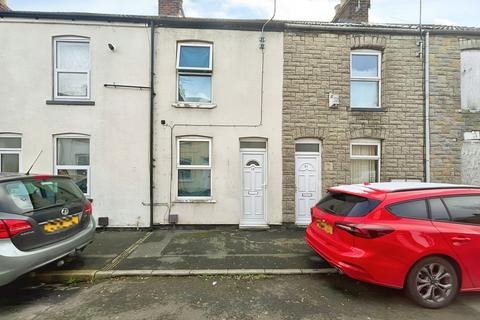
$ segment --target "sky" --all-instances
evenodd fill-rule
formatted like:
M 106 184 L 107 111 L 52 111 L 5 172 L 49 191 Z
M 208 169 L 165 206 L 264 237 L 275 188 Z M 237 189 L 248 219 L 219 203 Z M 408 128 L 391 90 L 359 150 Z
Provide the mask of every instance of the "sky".
M 89 12 L 100 13 L 157 15 L 157 0 L 8 0 L 9 5 L 13 10 L 36 11 Z M 273 11 L 273 0 L 184 0 L 184 11 L 188 17 L 230 18 L 261 19 L 269 18 Z M 480 27 L 480 20 L 477 15 L 480 11 L 480 0 L 423 0 L 423 19 L 424 23 L 470 26 Z M 276 19 L 289 20 L 306 20 L 329 21 L 333 18 L 335 5 L 341 0 L 277 0 L 277 12 Z M 370 13 L 370 23 L 419 23 L 419 6 L 420 0 L 371 0 L 372 6 Z

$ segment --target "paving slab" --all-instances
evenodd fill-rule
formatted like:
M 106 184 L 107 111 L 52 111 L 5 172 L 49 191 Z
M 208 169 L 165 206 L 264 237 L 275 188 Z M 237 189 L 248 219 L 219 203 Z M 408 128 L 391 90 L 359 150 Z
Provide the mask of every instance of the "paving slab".
M 63 266 L 59 268 L 55 263 L 50 264 L 42 268 L 40 271 L 52 271 L 75 270 L 97 270 L 102 268 L 111 262 L 116 257 L 122 253 L 126 249 L 147 233 L 144 231 L 126 231 L 98 231 L 95 235 L 94 241 L 89 245 L 85 249 L 80 256 L 69 261 Z

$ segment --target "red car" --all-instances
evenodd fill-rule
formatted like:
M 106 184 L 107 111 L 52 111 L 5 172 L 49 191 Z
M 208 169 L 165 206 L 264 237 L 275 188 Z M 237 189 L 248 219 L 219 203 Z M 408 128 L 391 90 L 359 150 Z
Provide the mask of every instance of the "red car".
M 409 296 L 420 305 L 430 308 L 440 308 L 451 302 L 459 292 L 480 291 L 480 187 L 425 183 L 367 183 L 363 185 L 342 186 L 330 188 L 327 195 L 311 210 L 312 221 L 307 229 L 305 238 L 308 244 L 321 256 L 341 272 L 355 279 L 380 285 L 399 289 L 404 288 Z

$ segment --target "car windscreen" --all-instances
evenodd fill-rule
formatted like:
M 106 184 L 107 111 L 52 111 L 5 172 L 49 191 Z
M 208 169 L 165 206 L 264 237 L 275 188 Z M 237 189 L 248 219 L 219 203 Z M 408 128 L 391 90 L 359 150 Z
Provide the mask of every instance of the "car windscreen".
M 348 194 L 344 193 L 333 193 L 333 192 L 326 195 L 316 206 L 319 209 L 330 214 L 338 216 L 355 217 L 362 217 L 366 215 L 379 205 L 381 201 L 355 195 Z
M 24 179 L 12 181 L 8 181 L 0 183 L 0 212 L 18 214 L 25 214 L 52 207 L 61 206 L 67 203 L 78 202 L 84 200 L 84 196 L 81 190 L 70 179 L 54 177 L 38 178 Z

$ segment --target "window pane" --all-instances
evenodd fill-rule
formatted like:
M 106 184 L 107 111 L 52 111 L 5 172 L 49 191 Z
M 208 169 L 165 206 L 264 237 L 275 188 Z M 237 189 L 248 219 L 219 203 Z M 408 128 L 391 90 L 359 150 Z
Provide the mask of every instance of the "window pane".
M 319 152 L 319 144 L 310 144 L 303 143 L 299 144 L 296 144 L 295 147 L 295 151 L 298 152 Z
M 378 156 L 378 146 L 376 145 L 352 145 L 352 156 Z
M 88 93 L 88 73 L 67 73 L 59 72 L 58 75 L 58 96 L 77 97 L 87 97 Z
M 20 149 L 21 147 L 21 138 L 11 137 L 0 137 L 0 148 L 15 148 Z
M 210 165 L 209 152 L 209 141 L 180 141 L 180 154 L 179 165 Z
M 58 138 L 57 141 L 57 165 L 89 165 L 89 157 L 90 153 L 89 148 L 89 139 L 83 138 Z
M 19 155 L 17 154 L 1 154 L 1 168 L 0 172 L 9 172 L 18 173 L 19 171 Z
M 480 224 L 480 196 L 465 196 L 461 197 L 448 197 L 444 198 L 445 203 L 452 217 L 452 220 L 458 222 L 476 224 Z
M 450 218 L 446 209 L 441 199 L 430 199 L 429 202 L 432 220 L 448 221 Z
M 57 68 L 62 69 L 68 70 L 83 71 L 89 70 L 89 43 L 81 42 L 57 42 Z
M 178 169 L 178 196 L 183 197 L 211 197 L 211 170 L 194 170 Z
M 211 102 L 211 95 L 212 87 L 211 80 L 212 80 L 210 75 L 179 75 L 178 92 L 178 100 L 182 102 L 203 102 L 207 103 Z
M 240 142 L 240 148 L 250 148 L 261 149 L 265 149 L 266 147 L 266 142 Z
M 357 160 L 351 159 L 351 175 L 352 183 L 357 184 L 367 182 L 378 182 L 378 171 L 377 173 L 378 164 L 377 166 L 378 160 Z
M 428 219 L 428 217 L 425 200 L 420 200 L 418 201 L 414 201 L 402 203 L 396 205 L 392 205 L 387 209 L 394 214 L 399 217 L 412 218 L 424 219 Z
M 210 68 L 210 47 L 190 46 L 181 46 L 180 49 L 179 68 Z
M 374 209 L 381 201 L 371 199 L 358 196 L 340 193 L 330 193 L 320 201 L 320 202 L 315 206 L 321 210 L 334 215 L 340 216 L 357 217 L 361 217 L 366 215 Z
M 378 55 L 358 55 L 352 54 L 352 77 L 378 77 L 379 72 L 378 71 Z
M 57 173 L 58 175 L 69 176 L 85 195 L 88 193 L 88 171 L 84 169 L 59 169 Z
M 372 82 L 374 81 L 351 81 L 351 107 L 364 107 L 368 108 L 379 107 L 379 85 L 378 81 Z

